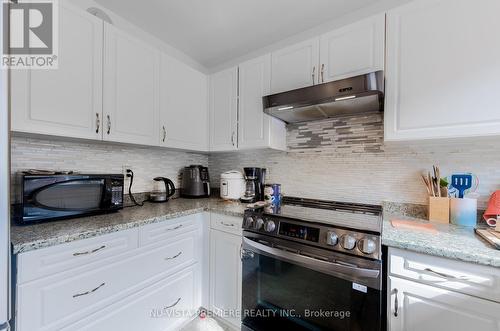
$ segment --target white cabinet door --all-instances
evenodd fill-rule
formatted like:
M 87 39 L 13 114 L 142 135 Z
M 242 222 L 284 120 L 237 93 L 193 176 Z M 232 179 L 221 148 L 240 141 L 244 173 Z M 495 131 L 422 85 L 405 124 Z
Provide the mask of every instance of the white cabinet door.
M 271 73 L 271 55 L 266 55 L 261 57 L 248 61 L 239 65 L 239 103 L 238 112 L 239 116 L 238 125 L 238 149 L 244 149 L 265 148 L 286 149 L 286 127 L 284 122 L 271 117 L 263 112 L 262 97 L 270 93 Z
M 201 277 L 199 267 L 195 265 L 165 279 L 159 279 L 153 284 L 131 295 L 124 300 L 112 305 L 105 307 L 96 314 L 67 327 L 61 330 L 65 331 L 85 330 L 92 331 L 144 330 L 151 331 L 177 331 L 192 318 L 201 304 L 199 294 Z
M 319 60 L 319 38 L 314 38 L 277 51 L 272 53 L 271 93 L 277 93 L 298 88 L 314 85 L 318 83 L 319 72 L 318 68 Z
M 160 145 L 168 147 L 201 151 L 208 151 L 208 81 L 206 75 L 191 68 L 185 64 L 165 54 L 161 54 L 161 60 L 160 83 Z
M 213 74 L 210 79 L 210 151 L 228 151 L 237 149 L 237 97 L 238 69 L 236 67 Z
M 500 134 L 500 100 L 497 96 L 500 89 L 500 43 L 494 41 L 498 40 L 500 3 L 496 0 L 481 0 L 481 5 L 467 0 L 423 0 L 413 2 L 389 11 L 387 15 L 387 46 L 385 116 L 385 137 L 387 141 L 428 139 L 493 135 Z
M 500 331 L 500 304 L 494 302 L 441 289 L 394 277 L 389 277 L 388 311 L 389 317 L 389 331 L 414 331 L 429 330 L 452 331 L 468 331 L 472 330 L 491 331 Z
M 105 24 L 104 79 L 104 112 L 104 131 L 103 135 L 104 140 L 149 145 L 159 145 L 158 129 L 159 115 L 159 51 L 121 31 L 109 24 Z
M 385 32 L 385 14 L 381 14 L 344 27 L 323 35 L 320 38 L 320 82 L 327 82 L 354 76 L 384 69 L 384 54 L 385 50 L 384 46 Z
M 210 310 L 219 316 L 226 317 L 227 321 L 236 326 L 240 326 L 241 322 L 239 317 L 234 315 L 241 310 L 242 265 L 240 258 L 240 251 L 242 240 L 241 236 L 230 234 L 217 230 L 210 230 Z
M 101 139 L 102 127 L 102 70 L 103 24 L 101 20 L 78 8 L 74 7 L 61 0 L 59 10 L 59 68 L 52 70 L 11 70 L 11 105 L 12 131 L 91 139 Z

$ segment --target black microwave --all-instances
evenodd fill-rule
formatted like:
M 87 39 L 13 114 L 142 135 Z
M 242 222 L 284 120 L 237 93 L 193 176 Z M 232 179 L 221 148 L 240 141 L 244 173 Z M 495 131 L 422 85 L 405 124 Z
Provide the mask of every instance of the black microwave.
M 71 218 L 116 211 L 123 208 L 123 200 L 124 178 L 123 174 L 111 174 L 107 175 L 93 174 L 63 174 L 35 175 L 22 173 L 18 175 L 16 186 L 16 204 L 14 210 L 14 219 L 19 224 L 28 224 L 36 222 Z

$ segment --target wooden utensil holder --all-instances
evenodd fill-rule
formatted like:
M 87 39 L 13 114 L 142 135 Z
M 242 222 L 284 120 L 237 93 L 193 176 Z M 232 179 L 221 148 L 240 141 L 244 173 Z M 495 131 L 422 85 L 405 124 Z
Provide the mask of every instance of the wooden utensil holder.
M 450 220 L 450 199 L 447 197 L 429 197 L 429 221 L 439 223 L 449 224 Z

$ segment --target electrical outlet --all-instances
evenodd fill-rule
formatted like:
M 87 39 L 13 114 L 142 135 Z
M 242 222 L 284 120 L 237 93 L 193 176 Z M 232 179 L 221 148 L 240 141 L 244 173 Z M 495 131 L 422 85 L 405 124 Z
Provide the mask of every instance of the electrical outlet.
M 126 180 L 127 176 L 126 178 L 127 173 L 127 169 L 131 169 L 132 171 L 132 167 L 129 165 L 125 165 L 127 164 L 123 165 L 122 166 L 122 172 Z

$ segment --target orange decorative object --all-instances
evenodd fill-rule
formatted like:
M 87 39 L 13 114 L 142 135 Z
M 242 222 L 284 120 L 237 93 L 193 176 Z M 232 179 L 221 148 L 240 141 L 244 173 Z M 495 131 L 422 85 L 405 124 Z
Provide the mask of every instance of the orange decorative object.
M 423 223 L 415 221 L 403 220 L 394 219 L 392 220 L 391 221 L 391 225 L 396 228 L 403 229 L 415 230 L 432 233 L 436 233 L 438 232 L 434 225 L 432 224 L 427 223 Z
M 490 218 L 496 218 L 499 214 L 500 216 L 500 189 L 499 191 L 495 191 L 491 196 L 488 205 L 487 209 L 484 214 L 483 216 L 485 220 L 486 220 Z

